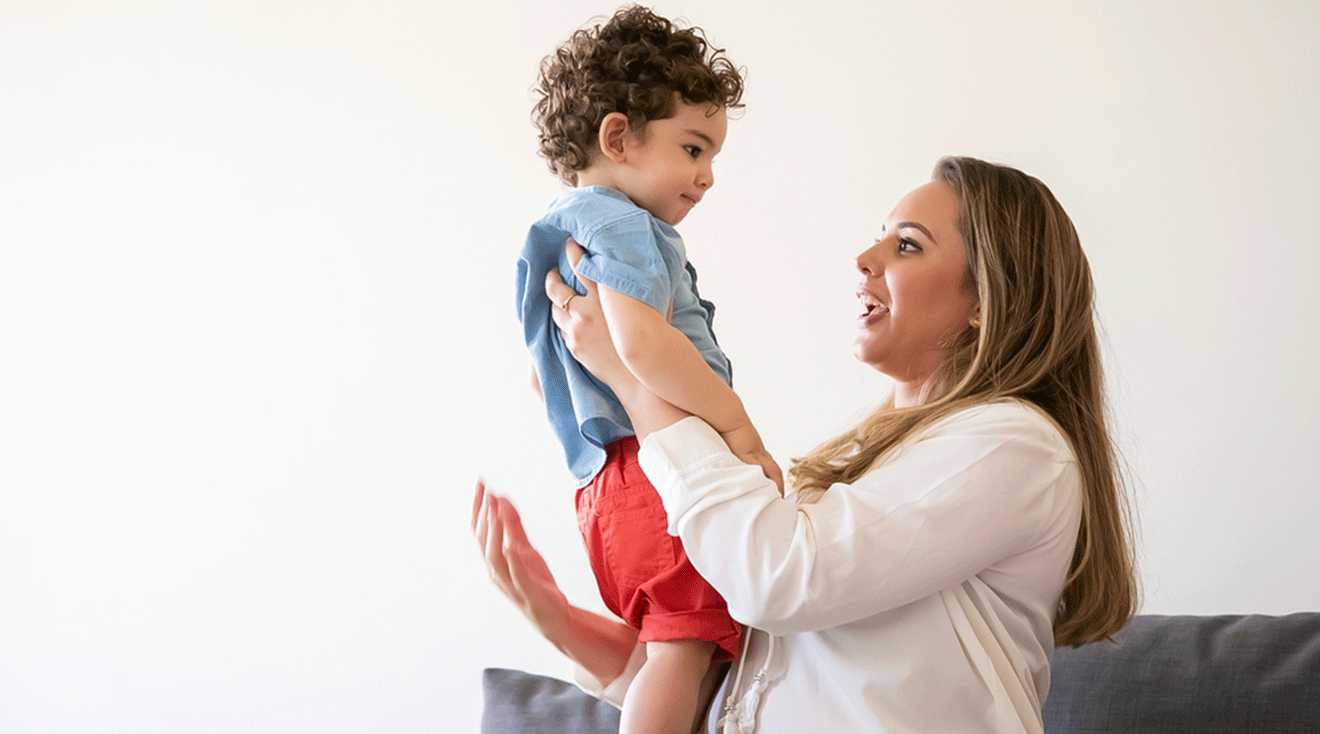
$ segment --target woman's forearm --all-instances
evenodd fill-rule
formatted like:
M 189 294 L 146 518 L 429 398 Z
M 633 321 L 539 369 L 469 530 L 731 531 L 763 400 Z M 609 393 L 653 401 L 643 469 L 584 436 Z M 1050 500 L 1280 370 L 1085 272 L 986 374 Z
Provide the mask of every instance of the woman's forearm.
M 544 635 L 553 645 L 575 663 L 590 673 L 602 683 L 607 684 L 623 673 L 637 643 L 638 632 L 627 624 L 577 607 L 572 607 L 565 626 L 562 630 Z

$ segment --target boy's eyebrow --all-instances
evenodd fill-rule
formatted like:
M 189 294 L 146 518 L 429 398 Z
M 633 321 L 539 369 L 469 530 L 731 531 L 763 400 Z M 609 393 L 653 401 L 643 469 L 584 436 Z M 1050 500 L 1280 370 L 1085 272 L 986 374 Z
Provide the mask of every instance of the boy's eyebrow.
M 700 131 L 695 129 L 688 129 L 684 132 L 700 138 L 710 147 L 715 147 L 715 144 L 712 138 Z

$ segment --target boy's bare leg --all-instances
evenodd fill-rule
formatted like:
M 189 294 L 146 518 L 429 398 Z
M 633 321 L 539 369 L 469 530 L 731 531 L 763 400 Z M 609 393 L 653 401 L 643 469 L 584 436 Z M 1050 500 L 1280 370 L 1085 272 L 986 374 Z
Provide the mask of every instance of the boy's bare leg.
M 709 717 L 711 707 L 720 705 L 716 695 L 725 679 L 727 673 L 730 667 L 730 662 L 711 663 L 701 683 L 699 695 L 699 704 L 692 726 L 692 732 L 697 733 L 703 731 L 703 727 Z
M 647 643 L 647 659 L 630 685 L 624 700 L 620 730 L 620 734 L 691 734 L 698 718 L 705 709 L 703 690 L 715 646 L 712 642 L 690 639 Z

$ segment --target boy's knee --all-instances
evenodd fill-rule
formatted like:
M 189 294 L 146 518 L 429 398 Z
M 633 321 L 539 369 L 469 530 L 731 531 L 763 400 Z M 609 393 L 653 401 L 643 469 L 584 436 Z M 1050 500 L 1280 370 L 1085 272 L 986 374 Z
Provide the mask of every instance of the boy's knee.
M 653 641 L 647 642 L 647 658 L 648 662 L 653 660 L 664 661 L 666 664 L 699 667 L 703 670 L 708 667 L 716 648 L 715 643 L 709 641 L 694 639 L 681 639 L 666 641 Z

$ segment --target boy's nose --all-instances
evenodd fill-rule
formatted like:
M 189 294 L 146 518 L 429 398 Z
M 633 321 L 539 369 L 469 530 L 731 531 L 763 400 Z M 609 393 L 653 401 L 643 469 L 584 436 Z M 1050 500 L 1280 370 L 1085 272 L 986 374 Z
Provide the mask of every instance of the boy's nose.
M 698 173 L 696 183 L 701 188 L 706 189 L 712 187 L 714 183 L 713 169 L 709 168 L 703 168 Z

